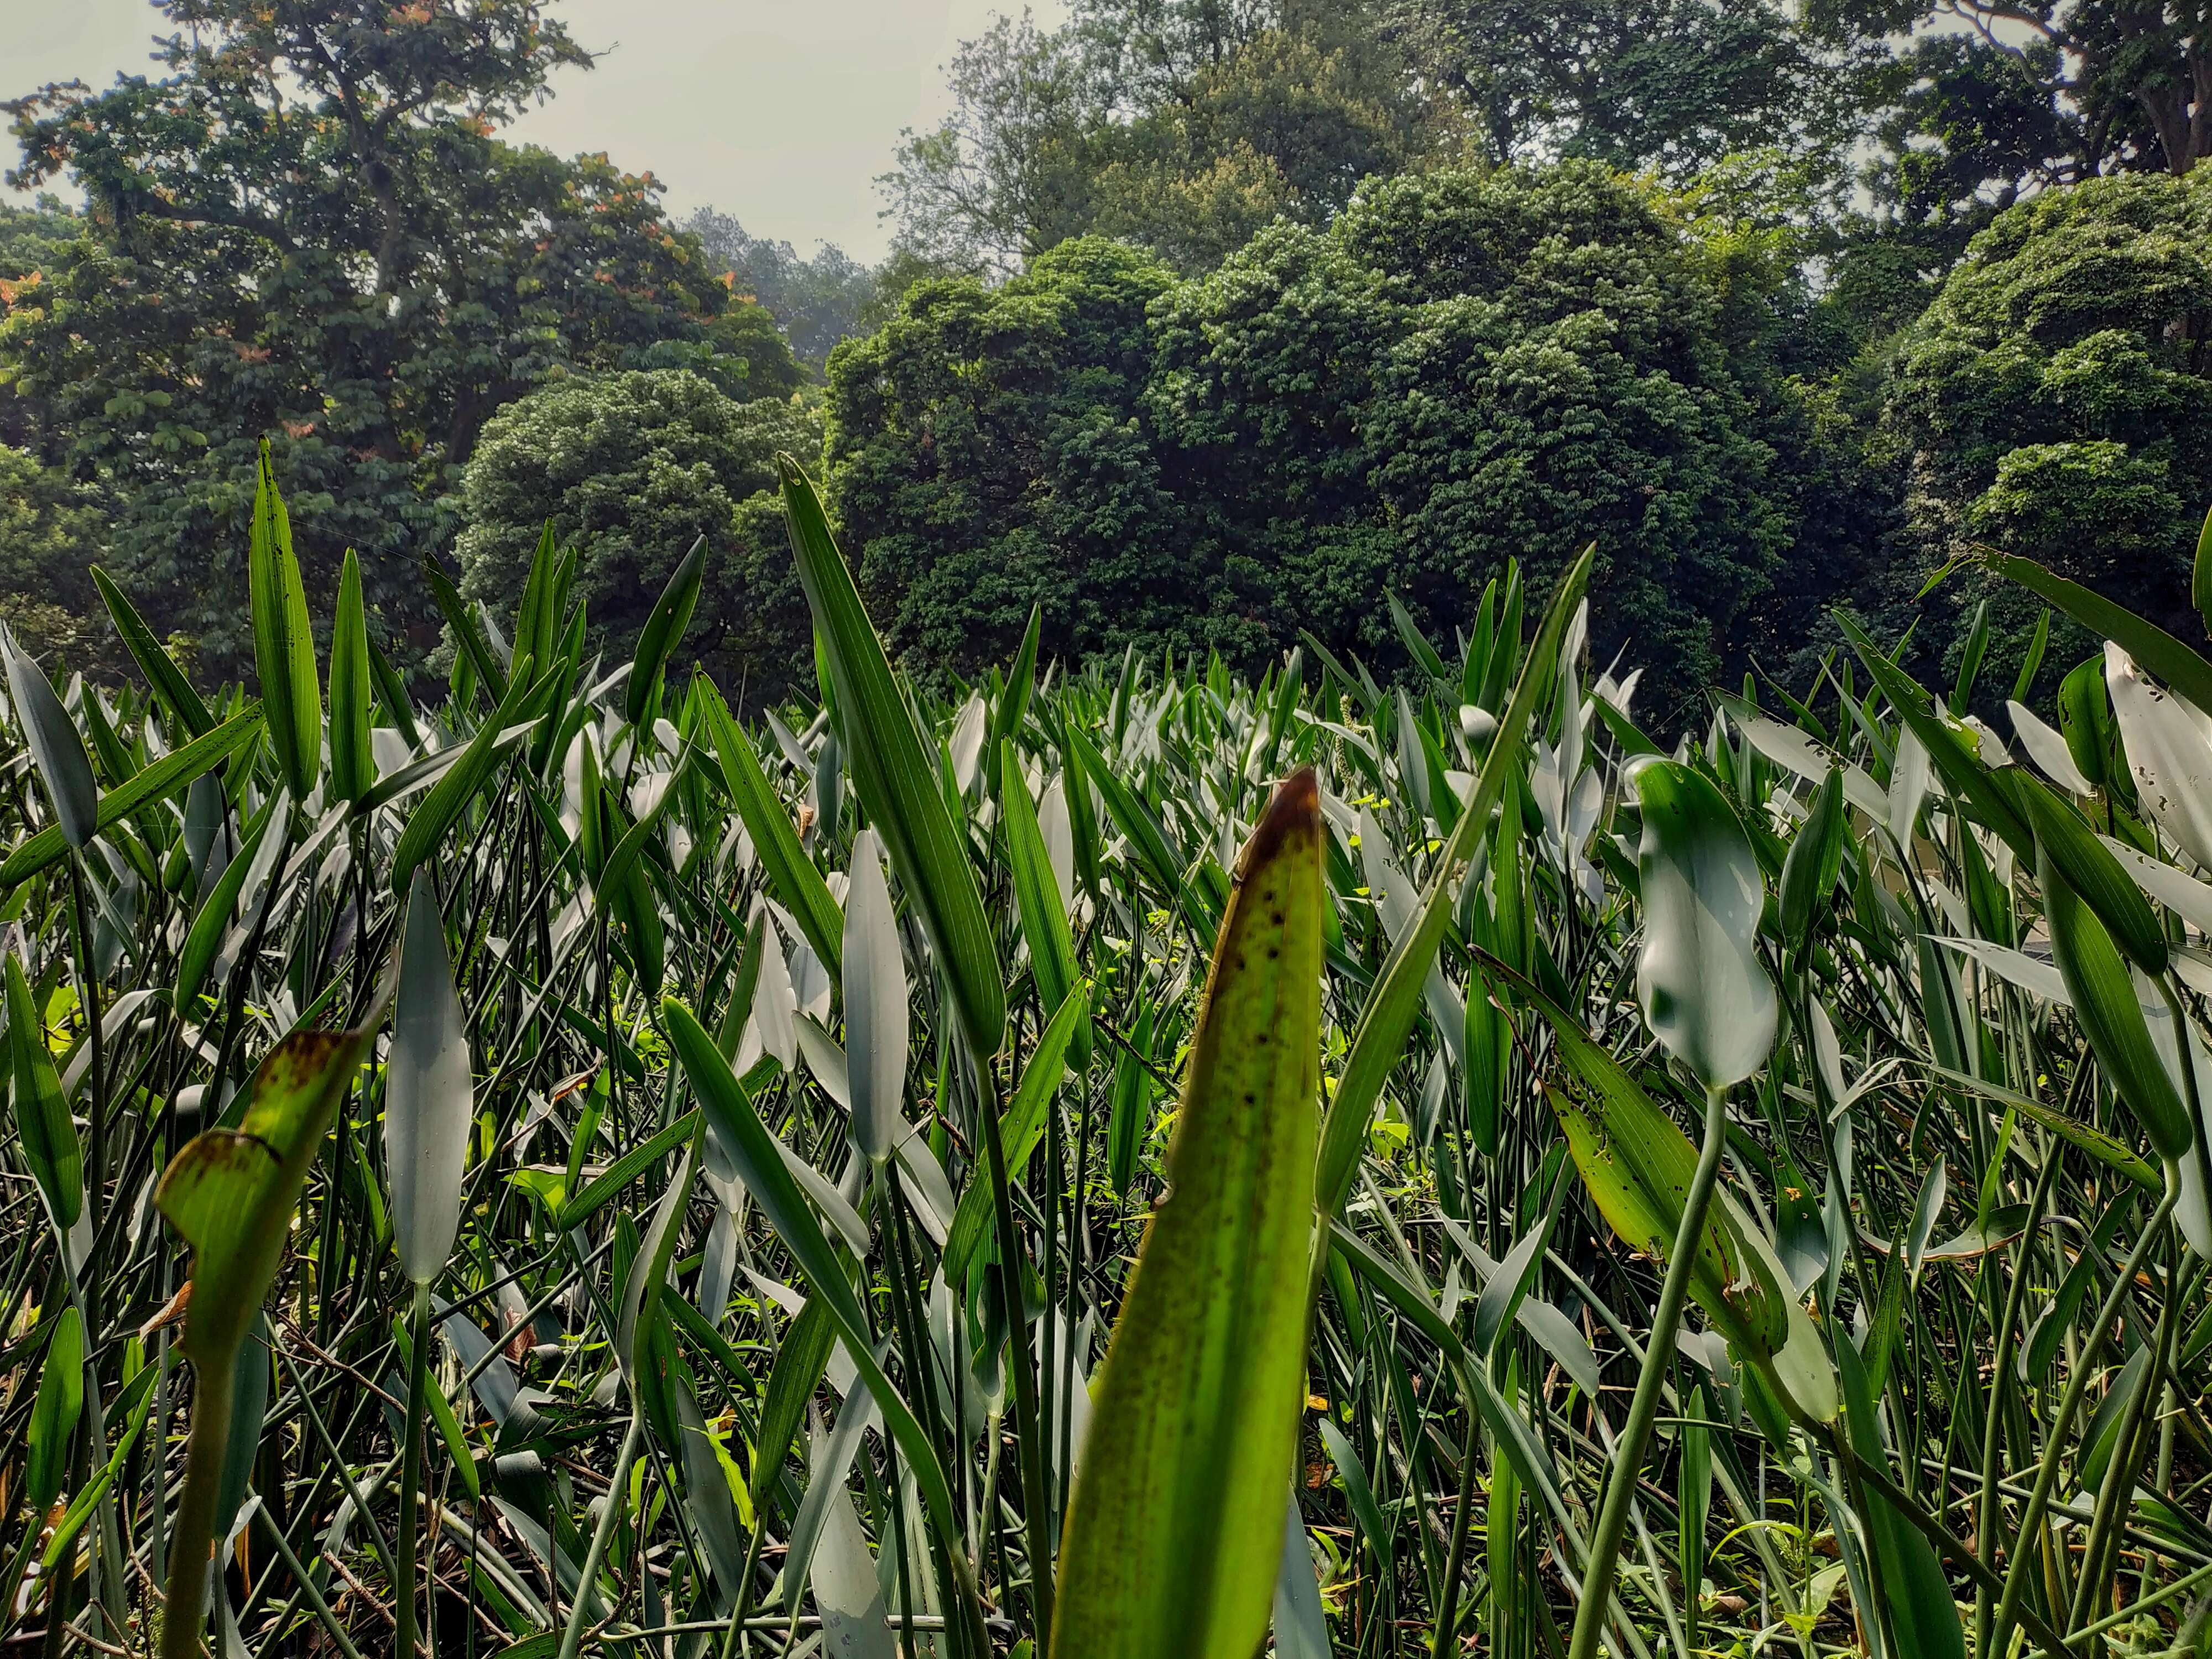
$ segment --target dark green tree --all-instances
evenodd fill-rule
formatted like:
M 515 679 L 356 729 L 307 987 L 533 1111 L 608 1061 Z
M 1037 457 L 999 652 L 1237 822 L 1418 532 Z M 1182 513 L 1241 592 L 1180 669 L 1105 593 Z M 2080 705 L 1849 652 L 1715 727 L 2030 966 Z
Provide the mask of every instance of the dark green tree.
M 2185 178 L 2148 173 L 2100 179 L 2041 194 L 1999 214 L 1977 238 L 1900 349 L 1889 392 L 1889 429 L 1910 471 L 1912 523 L 1927 568 L 1986 544 L 2040 560 L 2190 639 L 2203 635 L 2189 598 L 2190 557 L 2212 488 L 2212 388 L 2203 346 L 2212 308 L 2212 176 L 2194 173 Z M 1985 591 L 2000 599 L 1998 663 L 2018 651 L 2035 611 L 2016 596 L 1954 577 L 1943 602 L 1963 606 Z
M 490 419 L 464 474 L 459 501 L 464 526 L 456 543 L 464 594 L 483 600 L 503 623 L 519 603 L 532 556 L 549 518 L 560 541 L 580 549 L 574 592 L 585 603 L 592 644 L 623 658 L 675 568 L 702 535 L 708 549 L 701 600 L 684 642 L 730 689 L 773 696 L 811 672 L 811 630 L 782 526 L 773 459 L 782 450 L 811 464 L 822 447 L 819 413 L 791 398 L 735 401 L 702 376 L 679 368 L 564 378 L 514 401 Z
M 754 236 L 732 215 L 702 207 L 685 222 L 685 229 L 698 237 L 712 264 L 728 274 L 734 291 L 751 296 L 775 319 L 799 361 L 818 376 L 825 368 L 829 353 L 841 340 L 865 331 L 863 319 L 877 295 L 878 273 L 831 243 L 822 243 L 811 258 L 800 256 L 790 242 Z
M 651 178 L 627 175 L 599 155 L 568 161 L 495 137 L 496 128 L 546 91 L 549 74 L 589 60 L 535 0 L 167 0 L 166 77 L 122 77 L 107 92 L 54 85 L 10 105 L 22 153 L 19 185 L 70 177 L 88 198 L 87 234 L 62 245 L 37 287 L 16 289 L 0 325 L 0 374 L 42 410 L 33 448 L 106 499 L 116 572 L 159 625 L 189 631 L 218 673 L 246 664 L 244 565 L 254 445 L 269 436 L 311 581 L 329 585 L 347 545 L 359 550 L 371 604 L 403 659 L 429 648 L 438 634 L 415 563 L 449 538 L 453 517 L 444 499 L 492 411 L 555 372 L 654 362 L 678 346 L 726 384 L 784 384 L 789 354 L 772 328 L 728 333 L 729 295 L 692 240 L 667 227 Z
M 1182 559 L 1181 525 L 1140 402 L 1153 357 L 1146 309 L 1174 280 L 1155 258 L 1101 239 L 1075 239 L 1039 257 L 1029 272 L 994 289 L 970 276 L 918 283 L 876 335 L 845 344 L 832 356 L 827 399 L 831 495 L 879 622 L 916 665 L 970 670 L 1013 651 L 1034 604 L 1045 607 L 1047 653 L 1069 659 L 1128 643 L 1198 645 L 1208 638 L 1212 599 L 1206 574 Z
M 1395 660 L 1399 651 L 1378 592 L 1394 587 L 1437 638 L 1472 623 L 1482 586 L 1515 557 L 1541 583 L 1591 541 L 1599 548 L 1592 636 L 1602 657 L 1626 641 L 1661 695 L 1677 697 L 1740 665 L 1751 626 L 1794 544 L 1797 425 L 1768 405 L 1755 333 L 1731 352 L 1732 320 L 1714 256 L 1681 223 L 1668 199 L 1587 163 L 1530 171 L 1443 172 L 1402 177 L 1363 196 L 1326 233 L 1278 226 L 1211 276 L 1183 287 L 1154 312 L 1161 360 L 1150 400 L 1180 498 L 1205 524 L 1200 560 L 1229 571 L 1278 641 L 1304 625 L 1333 646 Z

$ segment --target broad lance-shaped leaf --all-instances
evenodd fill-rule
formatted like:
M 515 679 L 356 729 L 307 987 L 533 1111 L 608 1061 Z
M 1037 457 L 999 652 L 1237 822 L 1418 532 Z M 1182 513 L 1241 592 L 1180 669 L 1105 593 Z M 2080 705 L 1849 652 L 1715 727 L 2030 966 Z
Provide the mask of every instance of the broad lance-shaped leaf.
M 669 579 L 640 634 L 635 647 L 632 672 L 625 690 L 625 718 L 634 725 L 644 719 L 667 661 L 685 630 L 700 594 L 707 548 L 706 537 L 699 536 Z
M 904 1127 L 903 1098 L 909 1036 L 907 978 L 876 833 L 872 827 L 862 830 L 854 842 L 845 911 L 843 982 L 848 1061 L 854 1129 L 860 1152 L 879 1168 L 892 1156 Z
M 236 1355 L 279 1265 L 301 1187 L 386 1006 L 381 996 L 362 1026 L 343 1033 L 307 1030 L 286 1038 L 261 1062 L 250 1085 L 250 1102 L 237 1127 L 207 1130 L 186 1145 L 169 1164 L 155 1192 L 156 1206 L 192 1250 L 191 1302 L 181 1346 L 195 1365 L 197 1385 L 185 1483 L 173 1536 L 163 1659 L 197 1659 L 201 1620 L 181 1611 L 201 1607 L 213 1547 L 230 1427 Z
M 1709 1088 L 1724 1088 L 1751 1076 L 1773 1048 L 1778 1017 L 1777 994 L 1754 947 L 1764 894 L 1760 873 L 1751 844 L 1732 808 L 1709 779 L 1678 763 L 1649 761 L 1634 774 L 1644 823 L 1638 859 L 1645 931 L 1638 968 L 1638 994 L 1647 1022 L 1662 1042 Z
M 1168 1169 L 1170 1194 L 1154 1212 L 1115 1328 L 1066 1524 L 1051 1651 L 1059 1659 L 1250 1659 L 1264 1634 L 1281 1559 L 1284 1477 L 1296 1453 L 1303 1386 L 1320 1041 L 1323 834 L 1316 778 L 1307 768 L 1279 787 L 1242 856 L 1199 1012 Z
M 10 698 L 64 838 L 71 848 L 87 847 L 99 830 L 99 791 L 83 739 L 41 667 L 16 648 L 11 635 L 0 630 L 0 654 L 4 654 L 6 678 Z
M 1426 980 L 1449 925 L 1460 871 L 1474 857 L 1510 776 L 1518 777 L 1525 765 L 1522 745 L 1540 700 L 1547 694 L 1562 638 L 1587 584 L 1595 549 L 1585 550 L 1560 580 L 1467 805 L 1428 878 L 1415 921 L 1396 940 L 1367 1000 L 1338 1084 L 1324 1115 L 1317 1156 L 1316 1198 L 1323 1220 L 1334 1218 L 1348 1194 L 1384 1082 L 1405 1051 L 1425 997 Z M 1509 600 L 1512 633 L 1503 629 L 1494 663 L 1504 663 L 1514 654 L 1504 641 L 1518 641 L 1519 614 L 1516 584 Z
M 454 986 L 444 925 L 429 873 L 418 868 L 410 886 L 399 966 L 392 1042 L 386 1070 L 384 1135 L 394 1243 L 403 1269 L 417 1286 L 437 1279 L 450 1256 L 460 1221 L 465 1166 L 474 1109 L 467 1028 Z
M 156 696 L 189 733 L 195 737 L 204 736 L 217 724 L 212 714 L 129 599 L 100 568 L 94 565 L 88 571 L 129 653 Z
M 703 687 L 701 704 L 725 784 L 762 864 L 775 896 L 792 913 L 809 944 L 832 974 L 841 972 L 843 920 L 837 902 L 800 844 L 792 823 L 762 767 L 752 743 L 732 717 L 719 691 L 709 683 Z
M 58 1229 L 66 1236 L 83 1212 L 84 1192 L 82 1153 L 46 1039 L 44 1024 L 15 951 L 3 952 L 14 1111 L 22 1150 Z
M 2204 716 L 2144 679 L 2128 653 L 2109 642 L 2105 648 L 2105 683 L 2138 798 L 2152 821 L 2202 868 L 2212 868 L 2212 734 L 2207 732 Z
M 2058 870 L 2046 850 L 2039 860 L 2038 870 L 2052 950 L 2073 1003 L 2075 1016 L 2106 1077 L 2142 1126 L 2160 1157 L 2170 1163 L 2189 1153 L 2194 1134 L 2191 1117 L 2154 1047 L 2130 972 L 2110 933 Z
M 792 544 L 831 685 L 855 788 L 890 852 L 891 860 L 928 936 L 970 1052 L 981 1064 L 996 1054 L 1005 1035 L 1005 992 L 994 939 L 962 837 L 940 793 L 938 769 L 924 745 L 811 483 L 790 456 L 777 457 Z
M 256 664 L 270 744 L 284 781 L 295 799 L 306 801 L 319 779 L 322 753 L 322 708 L 319 678 L 301 573 L 293 548 L 288 513 L 276 483 L 267 441 L 260 446 L 249 553 L 250 595 Z
M 261 729 L 261 715 L 258 708 L 245 710 L 144 768 L 99 798 L 97 826 L 101 833 L 151 802 L 170 795 L 192 783 L 246 745 Z M 59 823 L 45 828 L 17 846 L 0 866 L 0 892 L 12 888 L 60 862 L 69 847 Z
M 957 1540 L 962 1536 L 947 1477 L 934 1443 L 877 1359 L 866 1311 L 771 1134 L 710 1035 L 684 1004 L 667 996 L 661 1006 L 671 1044 L 710 1124 L 750 1192 L 813 1288 L 809 1306 L 824 1309 L 914 1474 L 931 1526 L 944 1540 Z M 960 1598 L 972 1622 L 981 1617 L 972 1571 L 957 1541 L 948 1541 L 946 1550 Z
M 43 1518 L 58 1497 L 64 1481 L 73 1436 L 85 1402 L 82 1327 L 77 1307 L 65 1304 L 46 1351 L 28 1426 L 25 1492 L 31 1514 Z
M 332 797 L 349 805 L 360 799 L 376 781 L 377 771 L 370 741 L 371 673 L 361 574 L 354 550 L 348 549 L 343 564 L 332 631 L 330 667 L 330 764 Z
M 1064 896 L 1036 809 L 1031 805 L 1014 744 L 1009 740 L 1000 749 L 1001 801 L 1019 917 L 1042 1005 L 1057 1008 L 1078 981 L 1077 959 Z M 1075 1060 L 1079 1066 L 1087 1066 L 1090 1053 L 1090 1033 L 1087 1024 L 1078 1032 Z
M 410 815 L 394 848 L 390 879 L 394 891 L 410 881 L 416 868 L 434 852 L 485 783 L 499 752 L 504 727 L 516 720 L 559 672 L 553 669 L 534 684 L 527 683 L 532 663 L 525 658 L 516 662 L 516 673 L 503 700 Z

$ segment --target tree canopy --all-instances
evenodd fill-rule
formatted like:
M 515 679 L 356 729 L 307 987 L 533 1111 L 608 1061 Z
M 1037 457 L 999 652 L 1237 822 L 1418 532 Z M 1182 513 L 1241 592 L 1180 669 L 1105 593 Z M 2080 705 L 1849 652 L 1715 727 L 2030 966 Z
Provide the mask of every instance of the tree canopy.
M 728 680 L 774 696 L 809 658 L 807 616 L 782 531 L 773 461 L 779 450 L 811 458 L 822 444 L 819 416 L 793 399 L 734 400 L 704 378 L 683 368 L 570 376 L 520 397 L 492 416 L 464 473 L 458 502 L 465 525 L 456 543 L 464 592 L 505 616 L 520 594 L 544 526 L 579 553 L 573 591 L 584 605 L 593 646 L 625 656 L 673 571 L 700 538 L 708 544 L 701 603 L 686 647 Z
M 39 283 L 16 285 L 0 325 L 0 370 L 36 413 L 31 447 L 110 502 L 109 557 L 147 611 L 190 632 L 219 672 L 245 662 L 244 562 L 256 443 L 267 435 L 312 579 L 331 585 L 343 550 L 358 550 L 368 599 L 403 658 L 434 644 L 437 630 L 415 563 L 447 540 L 454 520 L 444 497 L 495 410 L 557 371 L 684 362 L 726 384 L 787 392 L 795 378 L 787 347 L 764 316 L 748 319 L 692 240 L 665 222 L 656 181 L 593 155 L 567 161 L 495 136 L 559 68 L 589 64 L 562 26 L 532 0 L 409 7 L 377 0 L 167 0 L 161 11 L 180 31 L 163 46 L 164 77 L 123 76 L 108 91 L 54 85 L 10 105 L 24 160 L 11 178 L 21 185 L 70 177 L 88 198 L 80 234 L 52 251 Z

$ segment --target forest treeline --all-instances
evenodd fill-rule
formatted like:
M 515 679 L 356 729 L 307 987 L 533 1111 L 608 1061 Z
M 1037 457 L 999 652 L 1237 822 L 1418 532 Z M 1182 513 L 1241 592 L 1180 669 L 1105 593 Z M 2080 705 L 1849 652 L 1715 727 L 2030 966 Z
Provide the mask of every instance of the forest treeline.
M 693 541 L 709 545 L 698 643 L 727 688 L 757 696 L 813 679 L 811 638 L 769 488 L 778 450 L 810 461 L 895 648 L 957 674 L 1006 656 L 1041 603 L 1052 653 L 1215 651 L 1247 667 L 1305 636 L 1388 672 L 1406 651 L 1384 593 L 1447 641 L 1510 557 L 1546 579 L 1594 541 L 1611 602 L 1592 625 L 1601 653 L 1633 637 L 1654 690 L 1673 699 L 1757 667 L 1790 681 L 1826 647 L 1838 603 L 1911 640 L 1923 672 L 1947 675 L 1971 634 L 1995 666 L 2018 661 L 2034 614 L 1960 577 L 1919 598 L 1929 575 L 1983 544 L 2037 557 L 2192 636 L 2187 558 L 2212 487 L 2202 410 L 2212 273 L 2199 43 L 2187 23 L 2095 2 L 1779 0 L 1077 0 L 1063 25 L 1000 18 L 956 53 L 945 121 L 906 137 L 879 181 L 896 236 L 880 265 L 752 236 L 727 212 L 672 220 L 645 156 L 562 158 L 499 136 L 519 110 L 592 61 L 551 5 L 168 0 L 149 20 L 173 35 L 159 76 L 15 91 L 15 185 L 48 194 L 0 213 L 0 617 L 74 668 L 118 667 L 88 572 L 99 564 L 212 677 L 247 673 L 245 525 L 265 437 L 313 585 L 354 550 L 380 641 L 404 674 L 438 672 L 444 623 L 424 561 L 504 615 L 550 512 L 596 634 L 620 649 Z

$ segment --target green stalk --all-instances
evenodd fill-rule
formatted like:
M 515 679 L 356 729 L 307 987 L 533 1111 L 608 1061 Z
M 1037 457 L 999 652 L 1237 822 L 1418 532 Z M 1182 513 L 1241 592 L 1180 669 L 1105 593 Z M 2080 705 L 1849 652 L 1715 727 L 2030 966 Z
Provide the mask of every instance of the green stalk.
M 196 1391 L 188 1443 L 185 1475 L 172 1539 L 161 1650 L 163 1659 L 200 1659 L 209 1570 L 213 1557 L 216 1511 L 232 1413 L 235 1353 L 218 1366 L 195 1364 Z
M 1727 1115 L 1725 1090 L 1708 1087 L 1705 1124 L 1698 1162 L 1687 1194 L 1646 1346 L 1644 1362 L 1626 1422 L 1614 1449 L 1584 1570 L 1568 1659 L 1595 1659 L 1611 1600 L 1642 1457 L 1657 1416 L 1692 1275 L 1697 1247 L 1717 1182 L 1724 1148 Z
M 1999 1460 L 2002 1452 L 2003 1401 L 2008 1391 L 2014 1335 L 2023 1312 L 2037 1229 L 2062 1160 L 2056 1147 L 2048 1152 L 2030 1203 L 2027 1225 L 1996 1338 L 1990 1394 L 1986 1404 L 1977 1531 L 1982 1564 L 1994 1572 L 1996 1540 L 2001 1514 Z M 1984 1643 L 1993 1607 L 1987 1588 L 1977 1588 L 1975 1615 L 1976 1651 L 1988 1651 Z
M 408 1401 L 401 1470 L 398 1528 L 394 1651 L 402 1659 L 410 1659 L 416 1651 L 416 1590 L 417 1540 L 415 1516 L 422 1453 L 423 1427 L 428 1408 L 427 1328 L 429 1311 L 428 1285 L 416 1285 L 410 1325 L 410 1364 Z
M 2014 1535 L 2011 1560 L 1984 1653 L 2004 1653 L 2027 1583 L 2028 1564 L 2042 1553 L 2029 1545 L 2039 1534 L 2057 1480 L 2067 1438 L 2087 1392 L 2087 1383 L 2113 1322 L 2152 1243 L 2160 1234 L 2179 1197 L 2179 1168 L 2169 1164 L 2163 1195 L 2097 1313 L 2050 1431 L 2034 1486 Z
M 2165 1299 L 2154 1336 L 2151 1364 L 2124 1406 L 2115 1433 L 2112 1451 L 2081 1557 L 2082 1569 L 2066 1625 L 2071 1630 L 2089 1618 L 2099 1589 L 2111 1577 L 2106 1562 L 2118 1549 L 2120 1524 L 2131 1503 L 2141 1462 L 2149 1449 L 2144 1420 L 2161 1389 L 2171 1353 L 2180 1301 L 2173 1250 L 2169 1245 Z
M 1000 1127 L 1004 1103 L 989 1060 L 977 1063 L 983 1096 L 983 1139 L 993 1189 L 1000 1252 L 997 1276 L 1009 1335 L 1016 1409 L 1016 1425 L 1030 1557 L 1032 1617 L 1037 1652 L 1049 1652 L 1052 1625 L 1053 1574 L 1036 1387 L 1019 1281 L 1020 1251 Z
M 1459 1591 L 1469 1538 L 1477 1459 L 1481 1443 L 1480 1418 L 1470 1408 L 1462 1454 L 1462 1468 L 1435 1623 L 1431 1652 L 1441 1656 L 1455 1652 Z
M 643 1413 L 634 1400 L 632 1413 L 610 1483 L 606 1500 L 578 1578 L 577 1591 L 562 1639 L 557 1659 L 577 1659 L 581 1645 L 589 1603 L 617 1518 L 620 1515 L 630 1465 L 634 1460 L 643 1425 Z

